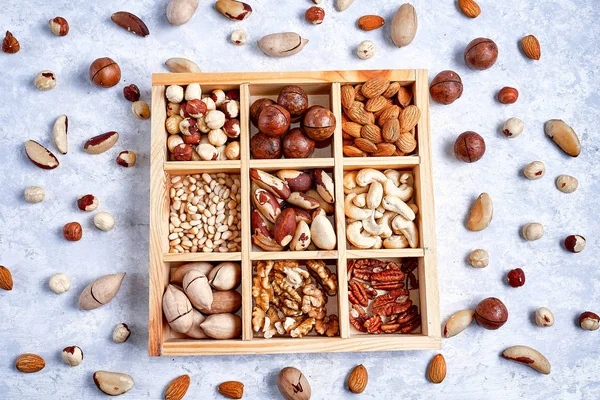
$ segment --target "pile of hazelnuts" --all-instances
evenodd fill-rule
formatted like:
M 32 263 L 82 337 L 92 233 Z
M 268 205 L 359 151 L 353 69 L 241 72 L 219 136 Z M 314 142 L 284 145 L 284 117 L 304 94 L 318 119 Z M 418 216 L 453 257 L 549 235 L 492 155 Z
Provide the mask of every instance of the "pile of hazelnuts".
M 280 92 L 276 101 L 268 98 L 262 98 L 255 101 L 250 108 L 250 121 L 260 131 L 252 136 L 250 143 L 251 154 L 254 159 L 277 159 L 282 157 L 289 158 L 310 158 L 316 148 L 321 148 L 329 146 L 336 126 L 336 118 L 331 111 L 319 105 L 309 106 L 309 100 L 307 94 L 300 86 L 285 86 Z M 293 123 L 299 123 L 298 127 L 290 129 Z

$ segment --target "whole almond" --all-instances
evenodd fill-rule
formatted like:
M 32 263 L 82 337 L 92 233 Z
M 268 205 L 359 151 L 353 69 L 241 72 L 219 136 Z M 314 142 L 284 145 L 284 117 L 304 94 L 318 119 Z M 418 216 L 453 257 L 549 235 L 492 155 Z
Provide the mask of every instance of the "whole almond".
M 533 60 L 539 60 L 541 57 L 541 50 L 539 42 L 536 37 L 532 35 L 527 35 L 529 36 L 524 37 L 521 42 L 522 48 L 527 57 Z
M 458 5 L 464 15 L 470 18 L 475 18 L 479 16 L 481 12 L 481 10 L 479 6 L 475 1 L 471 0 L 458 0 Z
M 394 143 L 380 143 L 376 145 L 377 149 L 377 151 L 371 154 L 372 156 L 377 157 L 388 157 L 394 155 L 394 154 L 397 149 Z
M 383 109 L 387 106 L 389 105 L 388 101 L 384 96 L 380 95 L 373 98 L 369 99 L 365 105 L 365 110 L 371 112 L 377 112 Z
M 385 22 L 384 18 L 380 16 L 376 15 L 366 15 L 359 18 L 357 24 L 359 28 L 366 31 L 370 31 L 378 29 L 384 26 Z
M 367 139 L 361 138 L 357 138 L 354 143 L 356 147 L 363 151 L 367 153 L 373 153 L 377 151 L 377 147 L 374 143 Z
M 348 387 L 351 392 L 358 394 L 362 393 L 365 389 L 367 385 L 368 381 L 368 373 L 365 367 L 362 364 L 355 367 L 351 372 L 348 378 Z
M 412 130 L 417 124 L 421 116 L 421 113 L 418 107 L 413 105 L 409 105 L 402 112 L 399 117 L 400 123 L 400 132 L 408 132 Z
M 166 389 L 164 398 L 167 400 L 179 400 L 183 399 L 189 388 L 190 384 L 190 375 L 183 375 L 176 378 L 170 382 Z
M 400 107 L 396 105 L 392 106 L 387 108 L 379 115 L 378 119 L 378 123 L 381 127 L 382 126 L 390 119 L 398 119 L 401 111 Z
M 35 354 L 26 353 L 19 356 L 15 363 L 16 368 L 20 371 L 26 373 L 33 373 L 37 372 L 41 370 L 45 367 L 45 362 L 43 358 Z
M 399 139 L 395 143 L 399 150 L 403 152 L 408 154 L 415 150 L 417 143 L 413 135 L 409 132 L 404 132 L 399 135 Z
M 373 143 L 376 144 L 383 142 L 383 138 L 381 132 L 381 130 L 377 125 L 371 124 L 362 127 L 361 132 L 361 137 L 368 140 Z
M 389 99 L 396 95 L 400 89 L 402 85 L 398 82 L 392 82 L 388 87 L 384 93 L 381 95 L 387 99 Z
M 140 18 L 135 15 L 128 12 L 120 11 L 112 14 L 111 18 L 116 24 L 130 32 L 136 35 L 145 37 L 149 35 L 149 30 L 144 22 Z
M 343 146 L 343 152 L 345 156 L 352 157 L 363 157 L 367 154 L 360 149 L 354 146 L 346 145 L 347 146 Z
M 351 136 L 355 138 L 360 137 L 362 126 L 361 124 L 355 122 L 349 121 L 347 122 L 343 122 L 342 127 L 343 132 L 344 132 Z
M 374 118 L 373 114 L 366 111 L 363 107 L 362 103 L 355 101 L 351 107 L 347 110 L 346 114 L 350 120 L 359 124 L 364 125 L 370 124 Z
M 396 142 L 399 138 L 400 132 L 400 123 L 398 119 L 389 119 L 384 123 L 382 130 L 382 134 L 383 140 L 387 142 L 392 143 Z
M 362 84 L 359 84 L 354 86 L 355 92 L 355 101 L 364 101 L 368 100 L 363 96 L 361 89 L 362 91 Z
M 351 85 L 345 85 L 341 87 L 341 100 L 342 106 L 346 109 L 350 108 L 353 104 L 355 100 L 356 91 L 355 90 Z
M 219 393 L 228 398 L 233 399 L 241 399 L 243 396 L 244 387 L 243 383 L 236 381 L 227 381 L 220 384 L 218 388 Z
M 381 77 L 377 77 L 369 80 L 362 85 L 361 91 L 364 96 L 369 99 L 383 94 L 386 91 L 390 84 L 390 82 L 388 79 Z
M 413 93 L 412 90 L 406 87 L 401 87 L 398 91 L 397 95 L 397 99 L 400 105 L 405 108 L 406 107 L 411 103 L 413 97 Z
M 442 382 L 445 378 L 446 374 L 446 363 L 444 358 L 442 354 L 437 354 L 431 361 L 429 365 L 428 373 L 428 377 L 431 382 L 438 384 Z
M 13 281 L 11 273 L 6 267 L 0 265 L 0 289 L 4 290 L 9 291 L 13 289 Z

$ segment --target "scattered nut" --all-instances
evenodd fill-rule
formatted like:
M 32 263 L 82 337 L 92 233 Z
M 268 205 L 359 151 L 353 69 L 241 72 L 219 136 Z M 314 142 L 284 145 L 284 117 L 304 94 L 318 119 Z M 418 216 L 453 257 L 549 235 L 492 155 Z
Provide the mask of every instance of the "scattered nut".
M 529 241 L 534 241 L 540 239 L 544 234 L 544 228 L 542 224 L 536 222 L 532 223 L 529 223 L 523 226 L 522 230 L 522 234 L 523 238 Z
M 200 68 L 193 61 L 183 58 L 171 58 L 165 61 L 165 65 L 170 72 L 177 73 L 190 73 L 201 72 Z
M 113 13 L 111 17 L 112 21 L 114 22 L 119 26 L 136 35 L 144 37 L 150 34 L 149 30 L 145 23 L 138 17 L 131 13 L 123 11 L 118 11 L 120 12 Z
M 91 138 L 86 141 L 84 145 L 84 151 L 89 154 L 100 154 L 105 152 L 114 146 L 114 144 L 118 141 L 119 135 L 116 131 L 111 131 Z
M 439 103 L 449 105 L 462 96 L 463 91 L 463 84 L 461 78 L 456 72 L 449 70 L 445 70 L 436 75 L 430 85 L 430 94 L 433 100 Z
M 500 103 L 505 104 L 512 104 L 516 102 L 518 98 L 519 94 L 518 90 L 514 88 L 510 87 L 504 87 L 499 91 L 498 95 L 498 99 Z
M 20 45 L 18 41 L 12 34 L 10 31 L 6 31 L 6 34 L 2 44 L 2 51 L 6 53 L 11 54 L 17 53 L 20 49 Z
M 534 180 L 539 179 L 545 175 L 545 166 L 543 162 L 541 161 L 535 161 L 530 163 L 524 168 L 523 172 L 524 176 L 531 180 Z
M 544 307 L 541 307 L 536 310 L 535 315 L 535 321 L 537 326 L 542 327 L 549 327 L 553 325 L 555 320 L 554 317 L 553 313 L 548 308 Z
M 113 332 L 112 339 L 115 343 L 123 343 L 127 341 L 131 334 L 131 331 L 126 323 L 120 323 L 114 328 Z
M 121 73 L 119 65 L 115 61 L 107 57 L 97 59 L 90 65 L 89 74 L 90 79 L 96 86 L 108 88 L 112 87 L 119 83 L 121 77 Z
M 293 367 L 287 367 L 282 369 L 278 375 L 277 385 L 283 397 L 287 400 L 309 400 L 311 396 L 311 388 L 307 379 L 300 370 Z
M 299 34 L 292 32 L 285 32 L 281 33 L 276 33 L 264 36 L 258 42 L 259 47 L 265 55 L 273 57 L 281 57 L 290 56 L 299 53 L 309 41 L 303 38 Z
M 250 16 L 252 12 L 251 6 L 243 2 L 235 0 L 217 0 L 215 6 L 217 10 L 224 16 L 229 19 L 235 21 L 240 21 L 244 20 Z
M 132 151 L 127 150 L 125 151 L 120 152 L 116 159 L 117 164 L 126 168 L 134 166 L 136 162 L 136 154 Z
M 31 186 L 27 188 L 26 188 L 24 192 L 24 197 L 27 202 L 32 203 L 38 203 L 44 201 L 45 196 L 45 192 L 44 189 L 38 186 Z
M 476 268 L 484 268 L 488 266 L 489 264 L 489 255 L 487 251 L 482 249 L 477 249 L 473 251 L 472 251 L 469 258 L 472 266 Z
M 150 109 L 148 104 L 144 101 L 139 100 L 132 103 L 132 112 L 135 117 L 139 119 L 148 119 L 150 116 Z
M 110 302 L 118 292 L 125 277 L 126 273 L 117 273 L 102 276 L 89 284 L 84 288 L 79 297 L 78 304 L 80 310 L 91 310 L 96 309 Z
M 469 326 L 473 321 L 475 317 L 475 310 L 462 310 L 455 313 L 449 318 L 444 327 L 443 332 L 443 336 L 447 338 L 453 337 L 461 332 Z
M 503 131 L 504 135 L 508 138 L 514 138 L 518 136 L 522 133 L 524 128 L 524 124 L 522 120 L 513 117 L 513 118 L 508 119 L 505 123 L 503 127 Z
M 63 230 L 63 235 L 66 240 L 71 241 L 79 241 L 82 237 L 82 229 L 81 225 L 77 222 L 71 222 L 64 225 Z
M 59 162 L 55 155 L 46 148 L 37 142 L 32 140 L 28 140 L 25 144 L 25 152 L 27 156 L 32 163 L 38 167 L 42 169 L 53 169 L 59 167 Z
M 178 377 L 172 380 L 167 387 L 165 391 L 164 400 L 182 400 L 185 396 L 189 388 L 190 384 L 190 376 L 186 374 Z
M 570 175 L 559 175 L 556 180 L 556 187 L 562 192 L 567 194 L 572 193 L 577 190 L 578 186 L 578 180 Z
M 498 48 L 495 42 L 490 39 L 484 38 L 477 38 L 470 42 L 467 46 L 464 52 L 464 59 L 466 64 L 470 69 L 477 70 L 484 70 L 488 69 L 494 65 L 498 56 Z
M 475 1 L 471 0 L 458 0 L 458 5 L 460 9 L 463 13 L 466 16 L 470 18 L 475 18 L 479 16 L 481 12 L 481 10 L 479 6 Z
M 83 352 L 80 347 L 76 346 L 70 346 L 63 349 L 61 354 L 63 362 L 71 367 L 80 365 L 84 357 Z
M 248 39 L 247 37 L 247 33 L 245 29 L 240 28 L 235 30 L 231 33 L 231 40 L 235 45 L 242 46 L 246 44 Z
M 456 157 L 460 160 L 467 163 L 475 162 L 481 159 L 485 153 L 486 147 L 484 139 L 477 133 L 472 131 L 468 131 L 459 135 L 456 140 L 454 146 L 454 152 Z
M 364 391 L 367 385 L 368 381 L 368 374 L 367 370 L 364 365 L 360 364 L 353 369 L 350 374 L 348 378 L 348 383 L 347 381 L 348 389 L 353 393 L 359 394 Z
M 240 399 L 243 397 L 244 387 L 243 383 L 236 381 L 227 381 L 222 383 L 218 387 L 218 392 L 222 395 L 227 398 L 234 399 Z
M 111 396 L 117 396 L 128 392 L 134 385 L 134 381 L 131 376 L 121 373 L 102 371 L 96 371 L 93 376 L 94 383 L 102 392 Z
M 376 46 L 375 43 L 369 40 L 363 40 L 358 46 L 357 51 L 357 55 L 359 58 L 364 60 L 372 58 L 375 54 L 376 50 Z
M 523 286 L 525 283 L 525 276 L 524 272 L 521 268 L 517 268 L 508 272 L 507 277 L 507 281 L 509 285 L 510 286 L 515 288 Z
M 567 154 L 573 157 L 577 157 L 581 151 L 581 146 L 580 141 L 574 129 L 561 120 L 548 120 L 545 125 L 545 134 L 549 137 Z
M 53 128 L 53 135 L 54 143 L 57 149 L 63 154 L 67 154 L 68 150 L 68 143 L 67 139 L 68 131 L 68 117 L 65 115 L 60 115 L 55 121 Z
M 91 194 L 87 194 L 87 195 L 82 196 L 77 199 L 77 205 L 80 210 L 85 211 L 89 211 L 87 212 L 93 211 L 97 208 L 98 204 L 98 200 L 97 197 Z
M 52 33 L 57 36 L 65 36 L 68 34 L 69 30 L 69 25 L 67 21 L 67 20 L 62 17 L 56 17 L 48 21 L 48 25 Z
M 488 227 L 492 220 L 493 216 L 493 204 L 490 196 L 486 193 L 479 194 L 480 195 L 472 206 L 468 220 L 468 226 L 469 230 L 474 231 L 480 231 Z
M 55 74 L 51 71 L 47 70 L 43 70 L 37 74 L 34 80 L 34 83 L 37 88 L 42 91 L 52 90 L 56 85 L 56 78 Z
M 114 228 L 115 222 L 115 221 L 113 217 L 107 212 L 98 212 L 94 217 L 94 225 L 99 229 L 105 231 L 109 231 Z
M 24 373 L 33 373 L 37 372 L 41 370 L 45 367 L 45 362 L 43 358 L 35 354 L 26 353 L 21 355 L 16 359 L 15 364 L 16 369 Z
M 539 60 L 541 57 L 541 49 L 540 44 L 537 38 L 533 35 L 529 35 L 524 37 L 521 41 L 521 46 L 523 51 L 527 57 L 533 60 Z
M 314 24 L 320 24 L 322 23 L 325 16 L 325 12 L 323 8 L 316 6 L 311 6 L 305 13 L 305 17 L 306 21 L 311 23 Z
M 358 28 L 362 30 L 369 31 L 375 30 L 380 28 L 385 25 L 385 19 L 378 15 L 364 15 L 358 19 L 357 24 Z
M 391 25 L 391 38 L 393 43 L 399 48 L 407 46 L 412 42 L 417 32 L 418 24 L 417 14 L 415 9 L 410 3 L 405 3 L 400 6 L 393 19 Z M 348 2 L 349 0 L 339 0 L 337 2 Z M 353 0 L 350 0 L 350 4 Z
M 596 314 L 590 311 L 586 311 L 579 316 L 579 321 L 581 328 L 585 330 L 594 331 L 600 328 L 600 317 Z
M 135 102 L 139 100 L 140 98 L 140 91 L 138 87 L 134 84 L 127 85 L 129 86 L 124 87 L 123 92 L 125 99 L 131 102 Z
M 173 25 L 178 26 L 182 25 L 186 23 L 191 19 L 195 12 L 198 6 L 199 0 L 169 0 L 166 11 L 166 15 L 169 22 Z
M 486 329 L 493 330 L 498 329 L 505 324 L 508 318 L 508 311 L 505 305 L 498 298 L 490 297 L 481 301 L 476 308 L 475 318 L 478 324 Z
M 579 235 L 570 235 L 565 239 L 564 244 L 565 248 L 569 251 L 574 253 L 578 253 L 584 250 L 586 245 L 586 240 L 583 236 Z
M 0 289 L 6 290 L 7 291 L 11 291 L 13 288 L 13 279 L 10 270 L 5 267 L 1 265 L 0 266 Z
M 444 358 L 442 354 L 437 354 L 431 361 L 428 368 L 428 378 L 430 382 L 437 384 L 441 383 L 445 379 L 446 375 L 446 363 Z
M 503 351 L 502 356 L 503 358 L 517 362 L 528 366 L 543 374 L 550 374 L 551 366 L 548 360 L 538 351 L 532 348 L 525 346 L 512 346 Z
M 51 276 L 48 283 L 50 290 L 56 294 L 61 294 L 67 292 L 70 288 L 71 284 L 70 279 L 66 274 L 58 273 Z

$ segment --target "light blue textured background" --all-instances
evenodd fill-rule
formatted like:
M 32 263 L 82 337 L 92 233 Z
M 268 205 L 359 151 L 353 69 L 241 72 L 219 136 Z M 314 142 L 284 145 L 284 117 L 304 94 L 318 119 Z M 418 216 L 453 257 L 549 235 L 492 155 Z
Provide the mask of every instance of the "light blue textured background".
M 3 0 L 0 15 L 0 30 L 10 30 L 22 44 L 19 54 L 0 54 L 0 183 L 0 263 L 11 269 L 16 285 L 12 292 L 0 292 L 0 399 L 68 399 L 105 397 L 94 386 L 91 375 L 98 368 L 132 374 L 137 384 L 124 398 L 160 398 L 168 381 L 183 373 L 193 376 L 188 398 L 217 399 L 216 384 L 233 378 L 244 382 L 248 399 L 277 398 L 276 374 L 283 366 L 296 365 L 309 377 L 315 399 L 356 398 L 345 390 L 346 375 L 356 363 L 366 364 L 371 378 L 363 399 L 599 398 L 600 388 L 599 332 L 583 332 L 575 322 L 581 311 L 600 310 L 600 273 L 598 269 L 599 206 L 598 79 L 600 72 L 600 6 L 596 0 L 530 0 L 480 1 L 483 12 L 475 21 L 460 15 L 454 0 L 413 0 L 419 16 L 419 30 L 412 45 L 397 50 L 389 40 L 389 22 L 401 1 L 358 1 L 344 13 L 335 12 L 332 0 L 323 0 L 327 15 L 322 26 L 312 26 L 302 19 L 310 0 L 250 1 L 255 11 L 248 20 L 237 24 L 220 17 L 209 1 L 203 1 L 190 24 L 172 28 L 164 16 L 166 1 L 131 1 Z M 432 351 L 227 357 L 148 358 L 147 351 L 149 161 L 150 121 L 136 121 L 121 93 L 124 84 L 137 83 L 145 101 L 150 101 L 151 72 L 162 72 L 165 59 L 181 55 L 196 61 L 203 71 L 263 71 L 404 68 L 428 68 L 432 76 L 444 69 L 453 69 L 463 77 L 464 96 L 451 106 L 431 105 L 431 126 L 442 322 L 459 309 L 474 307 L 483 298 L 494 295 L 504 300 L 511 314 L 506 326 L 492 333 L 474 325 L 461 335 L 442 343 L 449 374 L 441 386 L 428 383 L 425 373 Z M 60 157 L 61 167 L 45 172 L 32 165 L 24 156 L 23 143 L 31 138 L 51 147 L 51 129 L 55 118 L 65 112 L 70 118 L 70 154 Z M 82 288 L 99 275 L 127 271 L 122 290 L 111 304 L 93 312 L 77 311 L 77 298 Z M 284 60 L 263 57 L 254 42 L 264 34 L 287 30 L 298 32 L 311 40 L 301 54 Z M 488 71 L 476 72 L 466 69 L 461 56 L 467 43 L 478 36 L 491 37 L 501 49 L 497 64 Z M 560 117 L 572 125 L 582 138 L 582 155 L 574 160 L 564 154 L 543 134 L 543 122 Z M 505 346 L 527 344 L 545 353 L 553 365 L 549 377 L 499 358 Z M 455 160 L 451 151 L 454 138 L 467 129 L 483 134 L 489 151 L 479 163 L 468 166 Z M 488 229 L 477 234 L 466 230 L 463 224 L 471 201 L 483 190 L 491 194 L 495 204 L 495 219 Z M 87 79 L 88 66 L 96 57 L 111 56 L 122 67 L 122 84 L 111 90 L 96 89 Z M 112 212 L 117 227 L 108 234 L 93 228 L 92 215 L 77 211 L 74 199 L 83 193 L 94 193 L 100 198 L 100 209 Z M 152 34 L 144 39 L 131 35 L 110 22 L 111 13 L 121 10 L 131 11 L 145 20 Z M 122 133 L 118 145 L 105 154 L 90 157 L 81 150 L 84 139 L 111 129 Z M 25 376 L 13 368 L 15 357 L 27 351 L 44 356 L 48 366 L 40 373 Z M 542 61 L 532 63 L 519 51 L 518 40 L 533 32 L 542 44 Z M 385 16 L 388 26 L 367 34 L 354 27 L 358 16 L 371 13 Z M 504 120 L 513 116 L 523 119 L 527 128 L 520 137 L 507 141 L 498 130 Z M 519 237 L 520 226 L 534 220 L 544 224 L 547 233 L 539 242 L 527 243 Z M 47 289 L 47 279 L 58 271 L 72 277 L 72 290 L 58 297 Z M 35 74 L 45 68 L 57 73 L 58 86 L 50 92 L 40 92 L 32 85 Z M 560 248 L 563 237 L 576 232 L 588 237 L 588 248 L 577 256 Z M 78 344 L 85 352 L 84 364 L 73 369 L 60 361 L 61 348 Z M 486 270 L 474 270 L 464 260 L 473 248 L 488 248 L 492 262 Z M 540 181 L 528 181 L 519 174 L 522 167 L 532 160 L 544 160 L 548 173 Z M 532 321 L 532 312 L 540 306 L 548 306 L 557 317 L 554 327 L 541 330 Z M 85 237 L 78 243 L 65 242 L 60 232 L 64 223 L 74 220 L 82 222 Z M 556 175 L 570 173 L 579 179 L 580 189 L 569 196 L 553 187 Z M 507 270 L 521 266 L 527 274 L 527 284 L 518 290 L 507 287 L 503 281 Z M 516 105 L 502 106 L 494 99 L 498 89 L 507 85 L 519 88 L 521 95 Z M 67 18 L 72 29 L 66 38 L 53 37 L 46 22 L 57 15 Z M 33 184 L 46 188 L 47 200 L 32 206 L 22 199 L 23 190 Z M 354 55 L 357 44 L 367 38 L 378 44 L 377 56 L 363 62 Z M 110 338 L 116 323 L 127 322 L 134 332 L 127 344 L 115 345 Z M 123 148 L 137 151 L 138 162 L 134 169 L 122 169 L 113 160 Z M 228 42 L 230 32 L 241 25 L 249 31 L 250 43 L 241 49 Z

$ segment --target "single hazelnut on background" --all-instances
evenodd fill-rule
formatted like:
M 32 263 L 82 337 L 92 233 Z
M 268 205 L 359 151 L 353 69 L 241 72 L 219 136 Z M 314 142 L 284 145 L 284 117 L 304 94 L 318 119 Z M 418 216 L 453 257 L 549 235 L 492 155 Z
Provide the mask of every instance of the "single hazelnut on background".
M 145 101 L 139 100 L 132 103 L 132 112 L 135 117 L 139 119 L 148 119 L 150 116 L 150 110 L 149 106 Z
M 306 21 L 316 25 L 317 24 L 321 24 L 323 21 L 325 16 L 325 12 L 323 8 L 315 6 L 311 6 L 305 13 L 305 17 Z
M 62 17 L 56 17 L 48 21 L 48 25 L 52 33 L 57 36 L 65 36 L 68 34 L 69 30 L 69 25 L 67 21 L 67 20 Z
M 542 178 L 545 174 L 545 164 L 541 161 L 533 161 L 526 166 L 523 170 L 524 176 L 531 180 L 536 180 Z
M 537 326 L 542 327 L 549 327 L 553 325 L 555 320 L 552 311 L 545 307 L 541 307 L 536 310 L 535 315 L 535 321 Z
M 120 66 L 113 60 L 107 57 L 97 59 L 90 65 L 89 74 L 90 79 L 96 86 L 108 88 L 112 87 L 119 83 L 121 76 Z
M 500 103 L 505 104 L 512 104 L 516 102 L 518 100 L 519 94 L 518 90 L 512 87 L 504 87 L 499 91 L 498 95 L 498 99 Z
M 484 70 L 488 69 L 494 65 L 498 56 L 498 48 L 495 42 L 487 38 L 477 38 L 470 42 L 465 49 L 464 54 L 464 59 L 466 64 L 470 69 L 477 70 Z
M 97 197 L 91 194 L 87 194 L 83 196 L 82 196 L 77 199 L 77 205 L 80 210 L 85 211 L 89 211 L 87 212 L 94 211 L 97 207 L 99 202 L 98 201 Z
M 111 214 L 107 212 L 100 212 L 94 215 L 94 225 L 99 229 L 103 231 L 108 231 L 112 230 L 115 224 L 115 221 Z
M 51 276 L 48 282 L 48 285 L 51 291 L 56 294 L 61 294 L 67 292 L 70 288 L 71 285 L 69 276 L 63 273 L 58 273 Z
M 77 222 L 71 222 L 66 224 L 65 224 L 63 228 L 63 235 L 66 240 L 71 241 L 79 241 L 82 237 L 82 229 L 81 225 Z
M 585 330 L 594 331 L 600 328 L 600 317 L 596 314 L 590 311 L 586 311 L 580 315 L 579 320 L 580 327 Z
M 365 60 L 372 58 L 375 55 L 376 51 L 376 47 L 375 43 L 369 40 L 364 40 L 358 45 L 357 50 L 357 55 L 360 59 Z
M 117 164 L 123 167 L 129 168 L 130 167 L 134 166 L 136 162 L 136 157 L 137 159 L 135 152 L 127 150 L 125 151 L 120 152 L 116 159 Z M 184 138 L 186 137 L 188 136 L 184 136 Z
M 484 139 L 477 133 L 472 131 L 468 131 L 459 135 L 456 140 L 454 146 L 454 152 L 457 158 L 462 161 L 468 163 L 476 162 L 482 158 L 485 153 L 486 148 Z
M 63 349 L 61 354 L 63 362 L 71 367 L 80 365 L 84 357 L 83 352 L 80 347 L 76 346 L 70 346 Z
M 573 253 L 579 253 L 585 249 L 586 244 L 586 240 L 583 236 L 579 235 L 571 235 L 566 238 L 565 237 L 564 245 L 567 250 Z
M 124 87 L 123 92 L 125 99 L 131 102 L 135 102 L 139 100 L 140 98 L 140 91 L 138 87 L 134 84 L 130 84 L 130 85 Z
M 24 198 L 27 202 L 32 203 L 38 203 L 44 201 L 45 197 L 45 192 L 43 188 L 38 186 L 31 186 L 27 188 L 26 188 L 24 192 Z
M 508 272 L 507 277 L 507 281 L 510 286 L 514 288 L 520 287 L 524 285 L 526 280 L 525 277 L 524 271 L 520 268 L 516 268 Z
M 489 255 L 487 251 L 483 249 L 477 249 L 473 251 L 472 251 L 469 257 L 471 265 L 476 268 L 484 268 L 488 266 L 489 264 Z
M 435 101 L 442 104 L 447 105 L 451 104 L 459 98 L 460 98 L 463 92 L 463 84 L 461 78 L 456 72 L 450 70 L 446 70 L 437 74 L 431 82 L 429 90 L 432 98 Z
M 538 240 L 544 235 L 545 231 L 543 226 L 541 223 L 533 222 L 534 223 L 529 223 L 523 226 L 522 230 L 522 234 L 523 238 L 529 241 L 533 241 Z
M 240 28 L 233 31 L 230 38 L 233 44 L 240 46 L 242 46 L 246 44 L 248 39 L 246 30 Z
M 34 84 L 40 91 L 45 91 L 53 89 L 56 85 L 56 75 L 52 71 L 48 70 L 43 70 L 37 74 L 34 80 Z
M 522 133 L 524 128 L 524 124 L 522 120 L 513 117 L 507 120 L 503 126 L 503 134 L 508 138 L 514 138 L 518 136 Z

